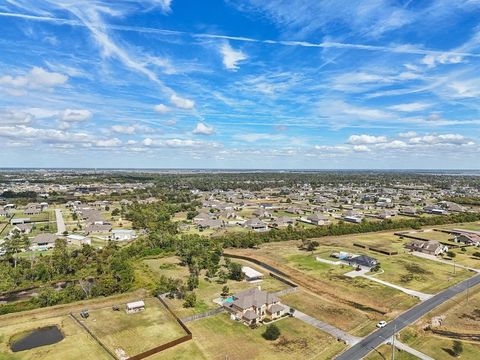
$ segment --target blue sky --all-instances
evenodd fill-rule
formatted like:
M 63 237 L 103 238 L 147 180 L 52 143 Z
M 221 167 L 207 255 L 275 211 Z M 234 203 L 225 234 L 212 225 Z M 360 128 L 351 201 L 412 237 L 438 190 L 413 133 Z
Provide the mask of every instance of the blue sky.
M 0 0 L 0 141 L 2 145 L 0 167 L 27 167 L 285 168 L 480 168 L 479 132 L 480 116 L 480 0 L 391 1 L 321 0 L 115 0 Z

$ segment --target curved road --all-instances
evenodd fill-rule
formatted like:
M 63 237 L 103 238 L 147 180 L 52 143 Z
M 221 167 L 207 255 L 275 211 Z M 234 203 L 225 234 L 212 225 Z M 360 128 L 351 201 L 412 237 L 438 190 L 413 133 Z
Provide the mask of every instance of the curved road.
M 480 274 L 479 274 L 462 282 L 452 286 L 408 310 L 382 328 L 377 330 L 337 357 L 336 360 L 360 360 L 373 350 L 386 341 L 396 332 L 412 324 L 420 318 L 425 315 L 436 307 L 440 305 L 469 288 L 474 286 L 480 284 Z

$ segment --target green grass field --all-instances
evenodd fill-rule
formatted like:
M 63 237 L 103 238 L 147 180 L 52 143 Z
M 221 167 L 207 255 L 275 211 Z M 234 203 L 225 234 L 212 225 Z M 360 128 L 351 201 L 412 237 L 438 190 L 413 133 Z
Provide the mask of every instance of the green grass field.
M 336 341 L 333 337 L 294 318 L 285 318 L 275 323 L 281 331 L 281 337 L 275 341 L 267 341 L 261 335 L 265 330 L 265 326 L 252 330 L 241 323 L 230 320 L 227 314 L 220 314 L 215 316 L 195 321 L 189 324 L 194 336 L 194 341 L 202 351 L 208 359 L 228 360 L 243 359 L 279 359 L 331 359 L 346 347 L 343 343 Z M 191 358 L 178 356 L 177 359 L 189 359 Z M 165 360 L 171 357 L 164 357 Z
M 110 307 L 91 311 L 89 319 L 83 320 L 85 325 L 107 346 L 115 353 L 120 349 L 130 356 L 137 354 L 178 338 L 186 334 L 176 321 L 157 299 L 153 298 L 145 299 L 146 307 L 145 311 L 131 314 L 127 314 L 124 310 L 124 303 L 120 307 L 120 311 L 115 311 Z
M 42 360 L 61 359 L 82 360 L 86 358 L 102 360 L 109 360 L 112 358 L 68 315 L 35 320 L 33 319 L 0 327 L 0 359 L 5 360 Z M 40 347 L 15 353 L 11 352 L 9 345 L 11 338 L 18 335 L 32 330 L 51 325 L 57 325 L 63 334 L 65 338 L 61 341 L 55 344 Z

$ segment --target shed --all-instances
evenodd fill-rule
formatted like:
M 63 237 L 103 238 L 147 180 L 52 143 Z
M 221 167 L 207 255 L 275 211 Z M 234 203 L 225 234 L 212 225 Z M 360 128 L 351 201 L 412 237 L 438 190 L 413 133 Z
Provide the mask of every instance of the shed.
M 245 266 L 242 267 L 242 272 L 243 272 L 247 281 L 250 281 L 261 280 L 263 276 L 263 274 L 252 268 Z
M 139 312 L 145 310 L 145 304 L 143 300 L 138 300 L 140 301 L 131 302 L 126 304 L 126 312 L 128 313 L 132 313 Z

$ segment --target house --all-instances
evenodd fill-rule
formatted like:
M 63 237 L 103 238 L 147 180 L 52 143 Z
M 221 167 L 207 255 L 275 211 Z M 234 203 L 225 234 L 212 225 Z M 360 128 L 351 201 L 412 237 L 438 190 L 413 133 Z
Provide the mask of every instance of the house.
M 111 231 L 113 229 L 112 228 L 111 224 L 90 224 L 85 227 L 85 232 L 87 235 L 93 233 L 106 233 Z
M 33 225 L 34 224 L 18 224 L 13 228 L 19 231 L 24 234 L 28 234 L 32 231 Z
M 454 241 L 464 243 L 468 245 L 480 246 L 480 236 L 479 234 L 471 233 L 462 233 L 455 236 Z
M 200 229 L 208 229 L 206 228 L 216 229 L 223 228 L 225 225 L 224 221 L 219 219 L 206 219 L 206 220 L 199 222 L 198 221 L 197 227 Z
M 230 300 L 223 303 L 224 308 L 231 313 L 233 317 L 244 322 L 248 325 L 253 326 L 260 323 L 266 318 L 276 319 L 284 315 L 286 310 L 284 306 L 280 303 L 280 299 L 274 294 L 263 291 L 258 288 L 254 288 L 250 289 L 247 289 L 232 296 Z
M 0 217 L 5 217 L 9 216 L 9 213 L 5 210 L 1 208 L 0 209 Z
M 242 267 L 242 272 L 244 273 L 245 277 L 246 280 L 250 282 L 262 280 L 263 276 L 263 274 L 259 272 L 252 268 L 245 266 Z
M 293 207 L 287 207 L 289 208 L 285 209 L 285 212 L 292 214 L 296 214 L 299 215 L 304 214 L 304 211 L 301 209 Z
M 417 216 L 417 212 L 415 208 L 409 207 L 403 207 L 399 212 L 399 214 L 407 216 L 411 216 L 415 217 Z
M 370 257 L 366 255 L 360 255 L 358 256 L 352 257 L 348 259 L 348 261 L 350 265 L 354 265 L 366 268 L 371 268 L 379 264 L 379 261 L 374 258 Z
M 325 216 L 318 214 L 312 214 L 307 217 L 307 221 L 311 223 L 312 224 L 319 225 L 328 225 L 330 222 L 329 218 Z
M 266 223 L 257 218 L 253 218 L 248 220 L 244 223 L 244 226 L 254 231 L 259 232 L 264 232 L 269 230 L 269 229 Z
M 31 219 L 29 218 L 13 218 L 12 220 L 11 218 L 10 224 L 13 225 L 29 223 L 31 222 Z
M 296 221 L 294 219 L 287 216 L 282 216 L 284 217 L 279 217 L 274 220 L 273 219 L 272 225 L 278 227 L 286 227 L 290 225 L 294 225 Z
M 71 234 L 72 235 L 68 235 L 67 238 L 68 243 L 74 244 L 79 246 L 84 245 L 91 245 L 91 239 L 87 237 L 79 235 Z
M 40 214 L 41 210 L 41 209 L 37 207 L 30 206 L 26 208 L 25 207 L 24 214 L 27 215 L 36 215 Z
M 423 209 L 424 212 L 428 214 L 441 215 L 447 215 L 448 213 L 448 211 L 439 207 L 435 206 L 425 206 Z
M 448 251 L 448 247 L 441 244 L 437 241 L 433 240 L 423 241 L 425 240 L 414 240 L 405 246 L 408 250 L 413 251 L 419 252 L 430 255 L 439 255 L 447 251 Z
M 115 229 L 111 231 L 110 239 L 112 240 L 119 241 L 127 241 L 137 238 L 135 230 L 119 229 Z
M 125 309 L 128 314 L 133 313 L 140 312 L 145 310 L 145 302 L 141 300 L 133 302 L 131 302 L 126 304 Z
M 57 237 L 56 235 L 48 233 L 43 233 L 34 237 L 31 241 L 31 250 L 36 251 L 46 251 L 46 250 L 54 248 Z
M 382 210 L 377 214 L 377 218 L 382 219 L 388 219 L 394 216 L 395 216 L 396 213 L 394 211 L 388 210 Z
M 255 210 L 252 214 L 254 216 L 261 218 L 271 218 L 272 216 L 272 215 L 269 211 L 260 209 L 259 210 Z

